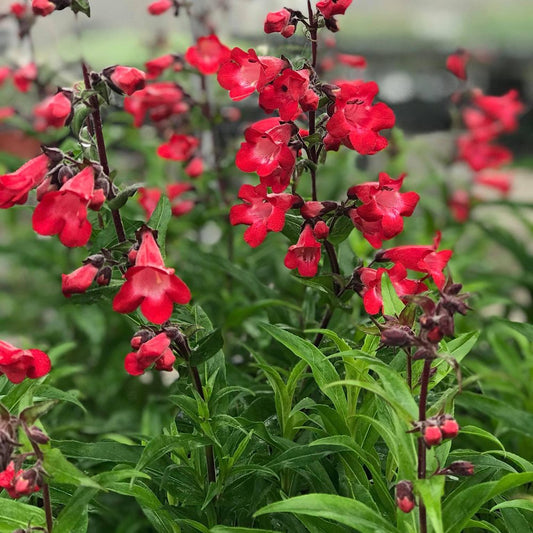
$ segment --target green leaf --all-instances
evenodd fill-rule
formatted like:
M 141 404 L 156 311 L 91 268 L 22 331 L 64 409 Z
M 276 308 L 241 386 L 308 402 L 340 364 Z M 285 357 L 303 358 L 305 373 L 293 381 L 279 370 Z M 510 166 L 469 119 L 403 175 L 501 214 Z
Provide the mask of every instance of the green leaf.
M 434 476 L 428 479 L 420 479 L 414 480 L 414 485 L 416 490 L 421 497 L 425 505 L 427 511 L 427 515 L 435 533 L 443 533 L 442 513 L 441 506 L 441 500 L 444 492 L 445 476 Z
M 88 17 L 91 15 L 89 1 L 87 0 L 72 0 L 71 8 L 74 13 L 76 13 L 80 12 L 84 14 Z
M 400 300 L 388 274 L 383 274 L 381 281 L 381 289 L 383 302 L 383 306 L 384 314 L 392 316 L 396 315 L 399 316 L 403 310 L 406 305 Z
M 341 386 L 329 386 L 331 384 L 339 381 L 339 375 L 332 364 L 317 347 L 308 341 L 270 324 L 261 323 L 260 327 L 281 343 L 283 344 L 297 356 L 306 361 L 311 368 L 315 381 L 324 394 L 331 400 L 337 410 L 341 415 L 346 416 L 347 412 L 347 403 L 345 394 Z
M 350 234 L 354 229 L 354 225 L 350 218 L 346 216 L 343 216 L 337 219 L 328 237 L 328 241 L 334 245 L 338 245 L 348 238 Z
M 490 512 L 494 512 L 496 510 L 506 508 L 512 508 L 524 510 L 533 512 L 533 500 L 529 499 L 513 499 L 515 500 L 506 501 L 496 505 L 490 509 Z
M 157 240 L 161 250 L 163 257 L 165 257 L 165 241 L 167 229 L 172 216 L 170 199 L 166 195 L 162 194 L 155 209 L 147 223 L 150 228 L 158 231 L 158 236 Z
M 501 450 L 505 451 L 504 447 L 500 440 L 491 433 L 487 431 L 477 427 L 468 425 L 468 426 L 461 427 L 461 435 L 470 435 L 479 437 L 490 441 L 498 446 Z
M 50 401 L 41 402 L 25 409 L 19 415 L 21 419 L 25 421 L 28 425 L 32 425 L 35 421 L 45 414 L 57 404 L 57 400 L 48 400 Z
M 83 459 L 88 459 L 94 461 L 136 464 L 138 462 L 144 447 L 140 446 L 135 446 L 114 442 L 102 442 L 88 443 L 69 440 L 52 440 L 52 446 L 61 450 L 64 456 L 72 458 Z
M 263 515 L 268 513 L 287 512 L 312 516 L 333 520 L 354 528 L 363 533 L 399 533 L 399 530 L 375 511 L 358 501 L 336 495 L 326 494 L 308 494 L 269 504 L 255 513 L 255 516 Z
M 471 520 L 469 520 L 465 526 L 465 530 L 468 529 L 472 529 L 477 528 L 495 533 L 502 533 L 500 529 L 485 521 Z
M 199 343 L 192 352 L 190 361 L 192 366 L 198 366 L 217 354 L 223 347 L 224 341 L 220 328 L 217 328 L 201 339 Z
M 42 449 L 44 457 L 43 467 L 50 474 L 53 482 L 55 483 L 89 487 L 99 489 L 100 487 L 97 483 L 82 472 L 65 458 L 59 449 L 55 448 L 43 447 Z
M 277 533 L 273 530 L 259 529 L 250 528 L 242 527 L 236 527 L 224 526 L 220 525 L 214 527 L 209 530 L 210 533 Z
M 524 323 L 516 322 L 511 321 L 502 319 L 498 319 L 497 322 L 505 325 L 513 329 L 518 332 L 526 338 L 529 342 L 533 342 L 533 325 L 528 323 Z
M 0 501 L 0 532 L 10 533 L 17 528 L 21 528 L 25 529 L 29 523 L 33 526 L 46 526 L 46 520 L 44 510 L 33 505 L 29 505 L 19 501 L 3 498 Z
M 54 522 L 53 533 L 72 533 L 76 528 L 82 515 L 87 511 L 88 504 L 98 492 L 98 490 L 92 488 L 80 487 L 73 494 Z
M 122 190 L 111 200 L 107 202 L 108 207 L 113 210 L 117 210 L 121 208 L 127 201 L 127 200 L 137 192 L 139 188 L 143 187 L 143 184 L 137 183 L 139 184 L 134 184 L 127 187 Z
M 85 408 L 78 399 L 72 392 L 64 391 L 52 386 L 44 384 L 40 384 L 35 393 L 35 396 L 71 403 L 77 406 L 85 412 L 87 412 Z
M 80 103 L 82 104 L 76 106 L 74 112 L 72 120 L 70 126 L 75 137 L 78 138 L 81 130 L 84 126 L 85 122 L 91 111 L 85 103 Z

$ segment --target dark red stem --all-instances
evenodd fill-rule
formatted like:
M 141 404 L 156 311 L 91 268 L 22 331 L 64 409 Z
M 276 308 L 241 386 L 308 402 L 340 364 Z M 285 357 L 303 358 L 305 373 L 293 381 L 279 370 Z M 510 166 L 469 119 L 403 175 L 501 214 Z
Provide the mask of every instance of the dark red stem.
M 426 419 L 427 397 L 431 366 L 431 360 L 425 360 L 421 378 L 421 385 L 419 401 L 419 422 L 424 422 Z M 426 460 L 426 454 L 427 450 L 426 445 L 422 436 L 418 437 L 418 479 L 425 479 L 427 467 Z M 427 523 L 426 508 L 421 498 L 419 498 L 419 519 L 420 533 L 427 533 Z

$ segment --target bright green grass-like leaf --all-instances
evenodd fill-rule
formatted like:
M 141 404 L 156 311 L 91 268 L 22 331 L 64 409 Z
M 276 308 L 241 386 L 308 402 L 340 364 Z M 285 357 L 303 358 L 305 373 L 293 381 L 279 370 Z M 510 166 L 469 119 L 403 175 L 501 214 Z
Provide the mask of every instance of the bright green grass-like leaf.
M 296 355 L 307 362 L 311 368 L 314 377 L 319 387 L 324 393 L 331 400 L 338 412 L 345 415 L 347 411 L 347 406 L 346 397 L 341 386 L 337 385 L 328 387 L 328 385 L 339 381 L 339 375 L 331 363 L 318 348 L 308 341 L 273 325 L 263 323 L 259 326 L 277 340 L 283 344 Z
M 44 510 L 32 505 L 26 504 L 19 501 L 6 498 L 0 499 L 0 533 L 11 533 L 18 528 L 26 528 L 29 524 L 33 526 L 45 526 L 46 522 Z
M 502 450 L 506 450 L 500 440 L 491 433 L 487 431 L 477 427 L 468 425 L 468 426 L 461 427 L 461 434 L 471 435 L 485 439 L 490 441 L 498 446 Z
M 156 206 L 156 207 L 147 223 L 150 228 L 158 231 L 157 241 L 161 250 L 163 257 L 166 256 L 165 252 L 166 234 L 169 223 L 172 217 L 171 205 L 168 197 L 164 194 L 162 194 Z
M 533 499 L 515 499 L 498 504 L 491 508 L 490 512 L 494 512 L 496 510 L 506 508 L 514 508 L 533 512 Z
M 381 290 L 383 302 L 383 308 L 384 314 L 393 316 L 396 315 L 400 315 L 405 306 L 405 304 L 400 300 L 388 274 L 384 274 L 381 279 Z
M 513 329 L 525 337 L 529 342 L 533 342 L 533 326 L 532 324 L 516 322 L 511 321 L 502 319 L 498 319 L 497 322 L 505 325 Z
M 270 513 L 285 512 L 318 517 L 333 520 L 353 528 L 362 533 L 399 533 L 399 530 L 375 511 L 358 501 L 332 494 L 308 494 L 273 503 L 264 507 L 254 514 L 256 516 Z
M 132 446 L 115 442 L 102 442 L 88 443 L 69 440 L 57 441 L 53 440 L 52 446 L 61 450 L 64 456 L 72 458 L 94 460 L 92 461 L 136 464 L 139 460 L 144 449 L 142 446 Z
M 219 525 L 214 527 L 209 530 L 209 533 L 276 533 L 272 530 L 261 529 L 257 529 L 244 527 L 239 527 L 223 526 Z
M 44 468 L 52 477 L 52 481 L 55 483 L 96 488 L 100 488 L 98 484 L 82 472 L 75 466 L 66 459 L 59 449 L 55 448 L 49 448 L 43 447 L 44 463 Z
M 83 412 L 87 412 L 85 408 L 75 395 L 71 392 L 63 391 L 62 390 L 52 386 L 44 384 L 42 384 L 35 390 L 35 396 L 63 402 L 71 403 L 79 407 Z
M 98 492 L 98 489 L 83 487 L 79 487 L 74 493 L 67 504 L 61 511 L 54 522 L 54 533 L 72 533 L 76 528 L 81 516 L 86 512 L 89 503 Z
M 441 500 L 444 490 L 445 479 L 444 476 L 434 476 L 428 479 L 420 479 L 414 480 L 414 487 L 421 497 L 425 505 L 427 512 L 427 516 L 432 526 L 435 533 L 443 533 L 442 513 L 441 504 Z

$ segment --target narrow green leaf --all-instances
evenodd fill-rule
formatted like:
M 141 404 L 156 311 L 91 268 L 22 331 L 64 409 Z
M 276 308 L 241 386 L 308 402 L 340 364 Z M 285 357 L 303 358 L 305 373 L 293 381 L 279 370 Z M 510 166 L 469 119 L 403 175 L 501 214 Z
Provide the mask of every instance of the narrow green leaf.
M 50 410 L 57 404 L 57 400 L 48 400 L 50 401 L 41 402 L 25 409 L 19 415 L 21 419 L 25 421 L 28 425 L 32 425 L 35 421 L 45 414 Z
M 399 530 L 375 511 L 358 501 L 332 494 L 308 494 L 273 503 L 264 507 L 255 513 L 255 516 L 271 513 L 284 512 L 314 516 L 334 520 L 345 525 L 356 528 L 363 533 L 399 533 Z
M 172 216 L 170 200 L 165 194 L 162 194 L 155 209 L 147 223 L 150 228 L 158 231 L 158 236 L 157 240 L 162 252 L 163 257 L 165 257 L 165 243 L 167 228 Z
M 192 352 L 190 361 L 193 366 L 198 366 L 217 354 L 223 347 L 224 341 L 220 328 L 217 328 L 201 339 L 198 344 Z
M 99 491 L 96 489 L 84 487 L 79 487 L 74 493 L 65 506 L 61 511 L 54 522 L 53 533 L 71 533 L 75 530 L 81 516 L 86 512 L 88 504 Z
M 223 526 L 219 525 L 210 529 L 208 533 L 276 533 L 272 530 L 260 529 L 249 528 L 243 527 L 239 527 Z
M 505 451 L 504 445 L 502 444 L 500 440 L 491 433 L 487 431 L 477 427 L 468 425 L 468 426 L 461 427 L 461 435 L 470 435 L 482 438 L 490 441 L 498 446 L 501 450 Z
M 505 325 L 513 329 L 518 332 L 526 338 L 529 342 L 533 342 L 533 324 L 516 322 L 511 321 L 503 319 L 498 319 L 497 322 Z
M 443 524 L 442 519 L 441 500 L 444 492 L 445 476 L 434 476 L 428 479 L 418 479 L 414 481 L 415 488 L 421 497 L 425 505 L 427 511 L 427 515 L 435 533 L 443 533 Z
M 111 200 L 107 202 L 108 207 L 113 210 L 117 210 L 121 208 L 128 200 L 131 197 L 144 185 L 140 183 L 138 183 L 129 186 L 119 191 L 117 195 Z
M 72 11 L 75 13 L 81 12 L 82 13 L 89 17 L 91 16 L 90 6 L 88 0 L 73 0 L 71 6 Z
M 66 459 L 58 448 L 42 447 L 44 458 L 43 467 L 50 474 L 53 483 L 65 484 L 88 487 L 99 489 L 101 486 L 82 472 L 75 466 Z
M 490 509 L 490 512 L 494 512 L 496 510 L 506 508 L 512 508 L 524 510 L 533 512 L 533 499 L 513 499 L 515 500 L 506 501 L 496 505 Z
M 33 505 L 29 505 L 16 500 L 12 500 L 8 498 L 2 498 L 0 501 L 0 531 L 9 533 L 18 528 L 26 528 L 29 522 L 33 526 L 45 526 L 46 522 L 44 510 Z
M 383 274 L 381 281 L 381 289 L 383 302 L 383 306 L 384 314 L 393 316 L 396 315 L 400 315 L 406 305 L 400 300 L 388 274 Z
M 104 442 L 88 443 L 69 440 L 52 440 L 52 446 L 59 449 L 67 457 L 81 459 L 89 459 L 94 461 L 136 464 L 138 462 L 144 447 L 128 445 L 115 442 Z

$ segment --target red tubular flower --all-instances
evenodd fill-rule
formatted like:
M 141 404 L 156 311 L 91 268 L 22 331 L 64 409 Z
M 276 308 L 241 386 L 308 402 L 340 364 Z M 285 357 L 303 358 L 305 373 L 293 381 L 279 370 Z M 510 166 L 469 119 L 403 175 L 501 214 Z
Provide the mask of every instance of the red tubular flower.
M 61 242 L 68 247 L 84 246 L 88 242 L 93 228 L 87 218 L 87 209 L 90 205 L 94 192 L 94 172 L 92 167 L 86 167 L 63 185 L 59 191 L 52 191 L 45 194 L 35 209 L 32 219 L 34 229 L 38 234 L 48 236 L 58 234 Z
M 401 193 L 399 192 L 406 174 L 401 175 L 397 180 L 392 179 L 385 173 L 379 173 L 379 183 L 369 182 L 351 187 L 348 192 L 349 197 L 355 196 L 364 204 L 348 212 L 356 228 L 360 230 L 371 245 L 376 248 L 380 248 L 383 240 L 389 240 L 403 231 L 403 221 L 402 216 L 411 216 L 419 199 L 419 195 L 414 192 Z
M 109 78 L 112 84 L 122 92 L 129 96 L 136 92 L 145 88 L 146 82 L 146 74 L 142 71 L 136 68 L 123 66 L 114 66 L 104 70 L 104 75 Z
M 468 220 L 470 215 L 471 201 L 469 193 L 465 190 L 459 189 L 454 191 L 448 203 L 448 206 L 451 212 L 453 219 L 460 223 L 464 223 Z
M 287 68 L 270 84 L 265 86 L 261 91 L 259 97 L 259 104 L 266 113 L 271 113 L 275 110 L 279 110 L 279 114 L 282 121 L 291 121 L 297 118 L 302 112 L 317 109 L 318 105 L 319 97 L 309 86 L 309 70 L 305 69 L 297 71 Z
M 35 106 L 33 111 L 35 116 L 34 127 L 36 131 L 43 131 L 49 128 L 60 128 L 64 126 L 72 111 L 72 105 L 70 99 L 62 92 L 60 92 L 55 95 L 45 98 L 42 102 Z
M 312 277 L 316 275 L 321 255 L 321 244 L 315 238 L 312 227 L 308 224 L 306 224 L 296 244 L 290 246 L 284 260 L 284 264 L 287 268 L 292 269 L 297 268 L 300 276 L 307 277 Z
M 488 168 L 498 168 L 512 161 L 512 154 L 509 149 L 503 146 L 477 140 L 473 137 L 469 135 L 462 135 L 457 139 L 458 151 L 458 157 L 463 160 L 475 171 L 479 171 Z
M 152 15 L 160 15 L 172 8 L 174 4 L 172 0 L 158 0 L 151 3 L 148 7 L 148 12 Z
M 11 75 L 11 70 L 10 68 L 6 66 L 2 66 L 1 68 L 0 66 L 0 86 L 3 85 L 3 84 L 7 78 Z
M 245 172 L 257 172 L 264 184 L 271 187 L 275 193 L 283 192 L 289 184 L 290 178 L 296 159 L 294 151 L 288 146 L 293 130 L 291 124 L 282 124 L 278 118 L 268 118 L 257 122 L 245 130 L 245 139 L 236 155 L 236 167 Z
M 367 61 L 363 56 L 350 54 L 338 53 L 336 57 L 338 62 L 351 67 L 356 68 L 367 68 Z
M 175 61 L 175 57 L 171 54 L 167 54 L 148 61 L 145 63 L 146 71 L 146 79 L 150 80 L 159 77 L 162 73 L 173 65 Z
M 192 200 L 180 200 L 180 196 L 185 192 L 193 190 L 194 188 L 190 183 L 175 183 L 166 185 L 167 194 L 171 202 L 171 210 L 173 216 L 178 217 L 190 212 L 194 207 L 196 203 Z
M 422 434 L 424 441 L 428 447 L 439 445 L 442 441 L 443 437 L 441 430 L 439 427 L 431 425 L 427 425 L 423 430 Z
M 322 14 L 326 19 L 330 18 L 336 15 L 343 15 L 352 2 L 352 0 L 324 0 L 317 2 L 316 7 Z
M 449 55 L 446 61 L 446 67 L 448 71 L 449 71 L 458 78 L 462 80 L 467 80 L 466 66 L 470 58 L 470 54 L 466 50 L 462 49 L 458 49 L 455 53 Z
M 146 220 L 149 220 L 159 201 L 162 194 L 160 188 L 150 188 L 140 187 L 138 191 L 137 201 L 145 211 Z
M 514 176 L 512 172 L 498 172 L 487 170 L 476 174 L 473 181 L 477 184 L 486 186 L 498 190 L 502 195 L 507 196 L 511 189 Z
M 175 357 L 170 348 L 170 340 L 165 333 L 160 333 L 151 339 L 141 344 L 138 351 L 129 353 L 126 357 L 124 362 L 125 370 L 131 375 L 135 376 L 144 374 L 142 373 L 155 362 L 157 370 L 172 371 Z
M 197 41 L 196 45 L 188 48 L 185 55 L 185 59 L 194 67 L 198 69 L 202 74 L 207 75 L 216 73 L 221 65 L 230 59 L 230 49 L 221 43 L 216 35 L 212 34 L 208 36 L 200 37 Z
M 264 32 L 268 34 L 271 33 L 281 33 L 282 37 L 288 38 L 294 34 L 296 27 L 294 24 L 290 24 L 291 16 L 291 12 L 284 8 L 276 12 L 271 12 L 267 14 L 264 24 Z
M 36 64 L 32 62 L 20 68 L 14 72 L 12 77 L 13 83 L 18 91 L 25 93 L 29 91 L 31 84 L 36 80 L 37 76 L 37 69 Z
M 229 91 L 230 98 L 235 101 L 241 100 L 253 93 L 256 89 L 260 91 L 268 83 L 272 81 L 287 64 L 285 60 L 279 58 L 267 56 L 262 56 L 258 57 L 255 51 L 251 49 L 246 52 L 239 48 L 233 48 L 231 51 L 230 60 L 222 65 L 217 74 L 218 83 L 225 89 Z
M 63 294 L 66 298 L 70 298 L 71 295 L 77 293 L 84 293 L 92 283 L 98 272 L 99 268 L 90 262 L 67 275 L 62 274 L 62 290 Z
M 150 229 L 145 227 L 141 233 L 141 243 L 135 261 L 135 265 L 127 270 L 124 276 L 126 280 L 113 301 L 113 309 L 120 313 L 130 313 L 140 306 L 142 314 L 150 321 L 157 324 L 161 324 L 170 318 L 173 308 L 173 303 L 184 304 L 189 303 L 191 296 L 190 291 L 183 281 L 174 274 L 174 269 L 165 267 L 159 248 Z
M 16 499 L 22 496 L 31 494 L 41 489 L 40 488 L 37 483 L 37 476 L 34 470 L 30 470 L 26 471 L 21 469 L 15 471 L 14 461 L 10 461 L 6 468 L 3 472 L 0 472 L 0 487 L 5 489 L 8 493 L 10 497 Z
M 41 154 L 26 163 L 13 173 L 0 176 L 0 208 L 4 209 L 11 207 L 16 204 L 22 204 L 26 202 L 30 190 L 40 185 L 44 180 L 48 171 L 49 158 L 45 155 Z
M 407 272 L 404 266 L 400 264 L 396 264 L 390 269 L 381 268 L 375 269 L 364 267 L 359 268 L 358 272 L 363 288 L 361 293 L 365 310 L 368 314 L 376 314 L 383 311 L 383 302 L 381 290 L 382 278 L 384 274 L 388 275 L 395 290 L 400 298 L 407 295 L 417 294 L 428 289 L 425 284 L 417 280 L 406 279 Z
M 341 144 L 364 155 L 371 155 L 385 148 L 388 144 L 387 140 L 377 132 L 383 129 L 393 128 L 395 121 L 394 114 L 388 106 L 382 103 L 372 105 L 372 102 L 378 91 L 378 85 L 374 82 L 352 81 L 354 82 L 340 82 L 333 113 L 326 126 L 328 133 L 324 140 L 327 150 L 337 150 Z
M 193 157 L 187 164 L 184 170 L 187 175 L 191 178 L 198 178 L 203 172 L 204 169 L 202 157 Z
M 189 108 L 188 104 L 184 101 L 184 94 L 180 87 L 172 82 L 157 82 L 147 86 L 143 89 L 134 93 L 130 97 L 126 97 L 124 101 L 124 110 L 134 116 L 134 125 L 139 128 L 144 120 L 146 113 L 148 112 L 151 120 L 155 122 L 165 119 L 174 114 L 180 114 L 186 112 Z
M 500 96 L 491 96 L 485 95 L 479 90 L 474 92 L 473 102 L 479 109 L 485 113 L 488 118 L 496 122 L 499 126 L 499 131 L 503 133 L 510 133 L 515 131 L 518 127 L 518 115 L 524 111 L 524 105 L 519 99 L 519 95 L 517 90 L 514 89 L 509 91 L 505 94 Z
M 20 383 L 27 377 L 31 379 L 37 379 L 47 374 L 51 368 L 50 360 L 47 354 L 39 350 L 33 349 L 22 350 L 4 341 L 0 341 L 0 374 L 5 374 L 8 380 L 14 383 Z
M 180 134 L 173 134 L 167 143 L 164 143 L 158 147 L 157 153 L 161 158 L 179 161 L 185 161 L 191 158 L 192 155 L 199 145 L 199 140 L 196 138 L 191 136 Z
M 44 17 L 52 13 L 56 8 L 55 4 L 48 0 L 32 0 L 32 10 L 35 15 L 43 16 Z
M 27 9 L 27 8 L 26 4 L 19 2 L 13 2 L 10 6 L 10 11 L 15 17 L 19 19 L 25 16 Z
M 244 224 L 251 226 L 244 232 L 244 240 L 252 247 L 256 247 L 262 243 L 269 231 L 280 231 L 284 228 L 286 211 L 290 209 L 297 197 L 290 194 L 267 194 L 267 186 L 263 184 L 254 187 L 246 184 L 241 186 L 238 197 L 246 203 L 233 206 L 230 211 L 230 221 L 231 225 Z
M 400 246 L 386 250 L 379 255 L 379 260 L 387 260 L 396 264 L 400 264 L 407 269 L 425 273 L 431 276 L 433 280 L 439 289 L 443 288 L 445 281 L 443 270 L 451 257 L 453 252 L 450 250 L 444 250 L 437 252 L 441 237 L 441 233 L 437 232 L 432 246 L 426 246 L 420 245 L 416 246 Z

